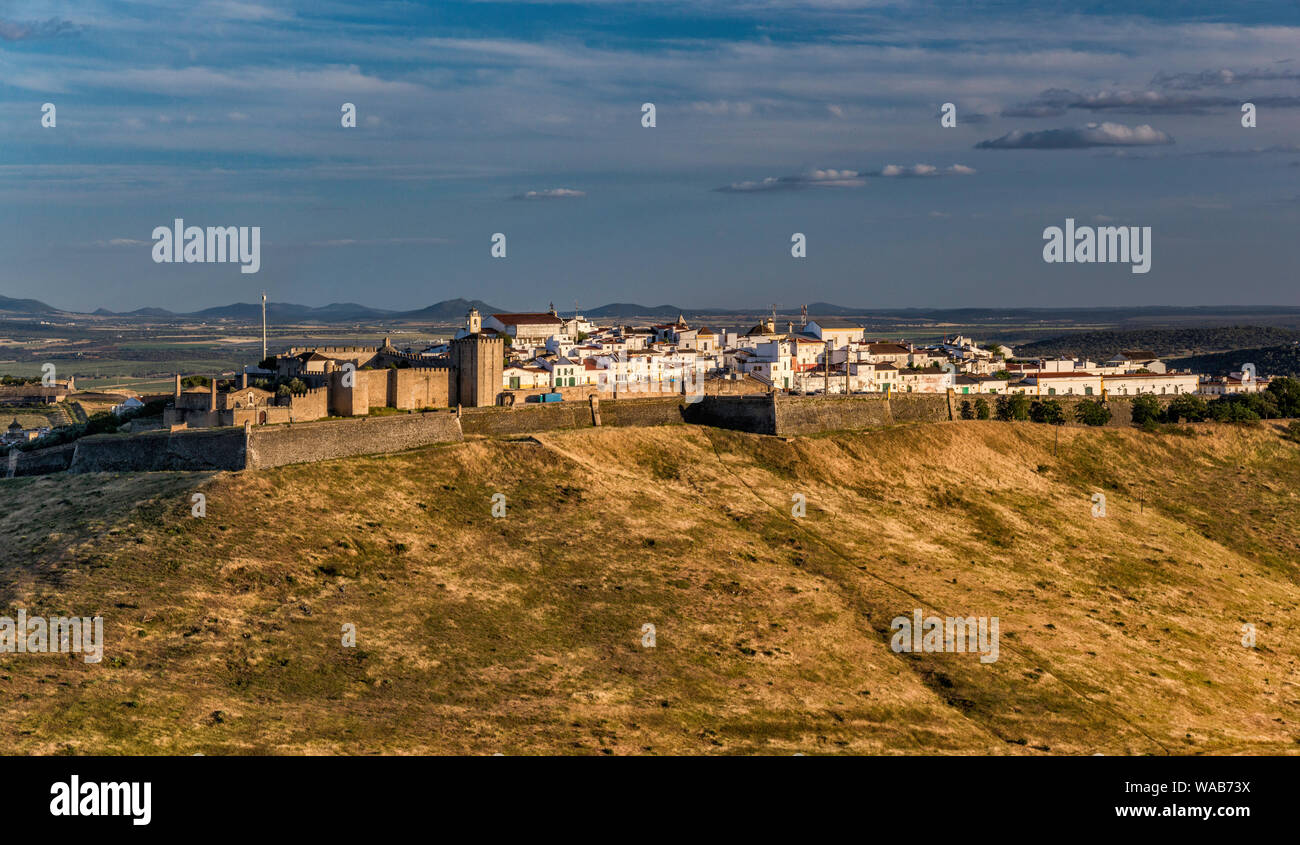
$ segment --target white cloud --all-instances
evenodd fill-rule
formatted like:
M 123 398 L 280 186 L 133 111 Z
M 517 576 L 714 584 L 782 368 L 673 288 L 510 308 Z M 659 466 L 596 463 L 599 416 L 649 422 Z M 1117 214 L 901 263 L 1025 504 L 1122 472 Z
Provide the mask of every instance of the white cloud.
M 517 199 L 531 200 L 536 199 L 558 199 L 581 198 L 586 196 L 585 192 L 578 190 L 566 188 L 553 188 L 538 191 L 532 190 L 516 195 L 512 198 Z
M 1173 137 L 1146 124 L 1133 127 L 1115 123 L 1089 123 L 1079 127 L 1034 131 L 1014 130 L 998 138 L 979 142 L 975 148 L 988 149 L 1076 149 L 1103 146 L 1136 146 L 1174 144 Z

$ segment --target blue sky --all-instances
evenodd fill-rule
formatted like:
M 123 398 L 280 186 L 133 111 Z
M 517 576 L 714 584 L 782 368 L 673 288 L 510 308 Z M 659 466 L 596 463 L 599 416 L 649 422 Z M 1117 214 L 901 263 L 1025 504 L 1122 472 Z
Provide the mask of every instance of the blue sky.
M 0 290 L 70 309 L 158 307 L 187 310 L 258 297 L 313 304 L 344 300 L 405 309 L 460 295 L 519 309 L 626 301 L 706 307 L 824 300 L 862 307 L 1300 303 L 1293 244 L 1300 215 L 1300 6 L 1293 2 L 1080 3 L 746 2 L 235 2 L 14 2 L 0 5 Z M 1137 276 L 1121 265 L 1046 265 L 1041 231 L 1066 219 L 1153 227 L 1152 270 Z M 262 271 L 244 276 L 235 265 L 157 265 L 150 260 L 151 231 L 179 216 L 192 225 L 261 225 Z M 1240 127 L 1240 102 L 1258 104 L 1258 127 Z M 489 257 L 493 232 L 507 233 L 508 258 Z M 790 258 L 791 233 L 808 236 L 808 258 Z M 343 102 L 358 106 L 358 128 L 339 126 Z M 57 105 L 57 128 L 39 126 L 43 102 Z M 938 109 L 956 103 L 958 126 L 941 128 Z M 656 103 L 657 127 L 641 127 L 641 103 Z

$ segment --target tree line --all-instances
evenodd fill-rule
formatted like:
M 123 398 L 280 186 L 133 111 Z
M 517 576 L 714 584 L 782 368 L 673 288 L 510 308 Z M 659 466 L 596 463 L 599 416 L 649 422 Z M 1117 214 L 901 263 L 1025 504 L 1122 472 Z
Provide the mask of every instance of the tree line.
M 1267 389 L 1261 392 L 1223 395 L 1210 400 L 1196 394 L 1180 394 L 1166 405 L 1153 395 L 1140 395 L 1131 400 L 1132 421 L 1135 425 L 1150 429 L 1162 423 L 1197 422 L 1208 421 L 1248 423 L 1266 419 L 1300 418 L 1300 380 L 1287 377 L 1274 378 Z M 1106 402 L 1099 399 L 1083 399 L 1075 405 L 1071 414 L 1059 400 L 1035 398 L 1022 394 L 998 395 L 992 404 L 985 398 L 961 401 L 960 412 L 961 419 L 994 419 L 1004 421 L 1026 421 L 1062 425 L 1072 416 L 1075 421 L 1085 425 L 1102 426 L 1110 422 L 1113 413 Z

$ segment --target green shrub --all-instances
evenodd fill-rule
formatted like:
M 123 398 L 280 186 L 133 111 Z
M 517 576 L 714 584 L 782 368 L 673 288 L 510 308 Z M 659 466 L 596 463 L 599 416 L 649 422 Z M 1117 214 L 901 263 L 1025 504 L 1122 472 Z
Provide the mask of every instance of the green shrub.
M 1209 415 L 1208 405 L 1201 397 L 1188 394 L 1184 394 L 1176 397 L 1166 408 L 1164 414 L 1165 420 L 1171 423 L 1177 423 L 1181 421 L 1194 422 L 1204 421 Z
M 1136 426 L 1145 427 L 1147 422 L 1160 422 L 1164 411 L 1159 401 L 1152 395 L 1140 395 L 1132 400 L 1132 421 Z
M 1107 404 L 1099 400 L 1089 399 L 1082 401 L 1076 405 L 1074 412 L 1075 419 L 1082 424 L 1093 426 L 1104 426 L 1112 419 L 1112 413 Z
M 1043 400 L 1039 399 L 1032 402 L 1029 409 L 1029 417 L 1033 422 L 1060 425 L 1066 421 L 1066 416 L 1063 408 L 1058 400 L 1052 399 Z

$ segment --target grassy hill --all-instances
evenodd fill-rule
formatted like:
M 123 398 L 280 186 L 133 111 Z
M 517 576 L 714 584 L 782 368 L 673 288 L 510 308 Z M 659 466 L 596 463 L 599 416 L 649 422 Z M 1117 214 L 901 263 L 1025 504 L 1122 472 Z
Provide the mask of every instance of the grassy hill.
M 1029 424 L 968 421 L 785 440 L 693 427 L 559 432 L 511 441 L 474 441 L 393 455 L 230 475 L 51 476 L 0 483 L 0 606 L 41 614 L 105 615 L 105 661 L 96 667 L 75 656 L 0 655 L 0 695 L 7 717 L 0 753 L 454 753 L 487 754 L 789 753 L 1091 754 L 1300 753 L 1300 498 L 1300 447 L 1266 425 L 1252 430 L 1208 424 L 1185 435 L 1065 427 L 1054 458 L 1053 429 Z M 1000 617 L 1000 659 L 986 665 L 970 654 L 896 654 L 889 648 L 890 620 L 919 608 L 938 615 Z M 190 517 L 192 491 L 207 495 L 207 518 Z M 1092 492 L 1107 494 L 1107 518 L 1090 516 Z M 342 624 L 356 624 L 357 648 L 340 647 Z M 490 516 L 493 493 L 507 495 L 507 517 Z M 1257 626 L 1258 647 L 1241 646 L 1243 623 Z M 806 495 L 807 516 L 791 517 L 792 495 Z M 657 626 L 657 647 L 641 647 L 645 623 Z

